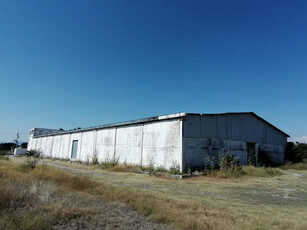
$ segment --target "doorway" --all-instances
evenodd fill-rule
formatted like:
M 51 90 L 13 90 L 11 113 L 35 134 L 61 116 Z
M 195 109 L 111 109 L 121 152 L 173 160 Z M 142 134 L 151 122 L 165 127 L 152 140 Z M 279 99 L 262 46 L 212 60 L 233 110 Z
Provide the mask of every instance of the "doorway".
M 246 147 L 247 145 L 247 161 L 248 165 L 251 165 L 256 166 L 256 156 L 255 143 L 247 142 Z
M 71 157 L 72 159 L 76 159 L 77 157 L 78 144 L 78 140 L 73 140 L 72 145 Z

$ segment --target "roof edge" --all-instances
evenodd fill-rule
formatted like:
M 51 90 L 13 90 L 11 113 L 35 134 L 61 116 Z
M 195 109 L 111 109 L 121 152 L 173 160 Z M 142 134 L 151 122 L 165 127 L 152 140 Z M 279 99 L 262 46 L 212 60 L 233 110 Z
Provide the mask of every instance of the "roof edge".
M 178 112 L 180 113 L 176 113 L 170 114 L 157 116 L 146 118 L 127 121 L 108 124 L 98 126 L 94 126 L 80 129 L 69 130 L 65 130 L 61 131 L 60 129 L 57 133 L 52 133 L 40 135 L 35 135 L 34 137 L 50 136 L 69 133 L 82 132 L 93 130 L 109 128 L 116 127 L 131 125 L 136 124 L 151 122 L 162 120 L 167 120 L 179 118 L 184 117 L 188 115 L 220 115 L 241 114 L 249 114 L 254 116 L 267 124 L 281 133 L 288 137 L 290 137 L 290 135 L 289 135 L 278 128 L 264 119 L 253 112 L 237 112 L 215 113 L 210 114 L 206 113 L 192 113 Z
M 176 113 L 165 115 L 163 115 L 146 118 L 133 120 L 122 122 L 113 123 L 97 126 L 88 127 L 84 128 L 80 128 L 71 130 L 66 130 L 60 131 L 56 133 L 52 133 L 40 135 L 35 135 L 32 137 L 38 137 L 49 136 L 65 134 L 69 133 L 82 132 L 93 130 L 109 128 L 124 126 L 136 124 L 158 121 L 163 120 L 169 120 L 179 118 L 186 116 L 186 113 L 184 112 L 178 112 L 180 113 Z M 34 128 L 30 130 L 33 130 L 37 128 Z

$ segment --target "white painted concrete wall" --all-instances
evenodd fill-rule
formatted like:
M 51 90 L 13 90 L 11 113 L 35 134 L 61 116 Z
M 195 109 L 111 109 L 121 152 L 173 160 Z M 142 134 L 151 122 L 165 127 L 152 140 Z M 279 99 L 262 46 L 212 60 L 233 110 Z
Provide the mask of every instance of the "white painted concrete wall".
M 72 143 L 74 140 L 78 141 L 77 159 L 86 162 L 92 162 L 93 154 L 97 154 L 99 162 L 116 159 L 121 163 L 133 164 L 147 166 L 152 163 L 155 167 L 163 167 L 167 169 L 175 165 L 179 165 L 182 169 L 182 119 L 175 119 L 173 120 L 162 120 L 140 124 L 133 124 L 124 126 L 107 128 L 96 130 L 84 131 L 61 134 L 56 134 L 49 136 L 37 137 L 33 138 L 33 134 L 31 134 L 27 150 L 34 149 L 42 151 L 43 156 L 56 158 L 71 159 Z M 43 129 L 38 130 L 43 133 Z
M 98 156 L 99 163 L 100 162 L 101 162 L 112 159 L 113 155 L 114 157 L 115 149 L 115 144 L 116 128 L 110 128 L 106 129 L 98 130 L 96 136 L 96 147 L 95 149 Z
M 61 135 L 61 139 L 60 150 L 59 149 L 60 154 L 59 158 L 66 159 L 70 159 L 70 151 L 69 153 L 70 149 L 71 141 L 70 142 L 71 135 L 69 134 L 63 134 L 65 135 Z
M 169 168 L 177 164 L 178 164 L 182 170 L 182 121 L 178 120 L 179 121 L 165 121 L 145 124 L 143 128 L 143 163 L 148 166 L 151 162 L 155 165 L 164 167 Z

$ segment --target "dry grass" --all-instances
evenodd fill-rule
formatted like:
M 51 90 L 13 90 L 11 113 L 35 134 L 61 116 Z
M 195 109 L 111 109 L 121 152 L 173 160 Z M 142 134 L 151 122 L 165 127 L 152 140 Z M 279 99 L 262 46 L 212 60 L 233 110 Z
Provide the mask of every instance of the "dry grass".
M 9 150 L 0 150 L 0 155 L 4 156 L 2 155 L 9 155 L 13 153 Z
M 207 171 L 205 175 L 208 177 L 213 178 L 213 177 L 220 178 L 233 178 L 252 177 L 270 177 L 279 176 L 283 174 L 282 170 L 278 168 L 273 168 L 267 167 L 269 168 L 261 167 L 247 166 L 243 166 L 238 169 L 234 171 L 220 170 L 215 170 Z
M 52 205 L 43 204 L 45 209 L 33 210 L 32 214 L 38 213 L 33 220 L 32 226 L 50 226 L 60 220 L 65 221 L 76 218 L 74 212 L 79 216 L 92 216 L 96 209 L 75 207 L 70 210 L 66 204 L 65 209 L 59 200 L 63 199 L 62 193 L 77 194 L 87 196 L 97 196 L 107 200 L 117 201 L 125 204 L 137 211 L 157 221 L 170 224 L 181 229 L 304 229 L 307 224 L 306 218 L 306 192 L 307 184 L 305 174 L 293 175 L 289 172 L 274 177 L 262 175 L 276 175 L 275 170 L 272 174 L 269 168 L 265 174 L 251 168 L 246 169 L 250 175 L 256 175 L 257 177 L 246 177 L 226 179 L 215 177 L 201 177 L 182 180 L 175 180 L 125 172 L 119 172 L 115 173 L 84 165 L 73 164 L 62 162 L 51 162 L 59 165 L 62 169 L 76 174 L 77 176 L 54 170 L 48 166 L 46 170 L 40 167 L 27 173 L 23 173 L 13 168 L 13 163 L 1 162 L 1 178 L 9 178 L 16 183 L 26 186 L 24 191 L 32 191 L 33 183 L 27 187 L 26 184 L 30 181 L 35 182 L 38 191 L 43 191 L 35 194 L 41 194 L 37 197 L 45 197 L 44 199 L 30 198 L 39 201 L 53 199 Z M 46 208 L 57 218 L 46 220 L 44 212 Z M 46 195 L 46 191 L 50 190 L 52 195 Z M 95 181 L 88 179 L 96 177 Z M 30 197 L 34 193 L 29 193 Z M 50 187 L 44 190 L 46 186 Z
M 292 170 L 290 169 L 299 170 L 307 170 L 307 162 L 296 163 L 292 163 L 290 162 L 285 165 L 281 166 L 282 169 L 287 170 Z
M 32 170 L 24 170 L 24 168 L 11 162 L 0 161 L 0 229 L 59 229 L 72 227 L 72 229 L 98 229 L 105 228 L 118 229 L 122 228 L 137 229 L 149 227 L 159 229 L 168 229 L 167 227 L 146 221 L 142 216 L 139 216 L 123 206 L 113 204 L 109 202 L 103 202 L 103 198 L 115 198 L 117 195 L 112 188 L 108 189 L 104 184 L 93 181 L 86 177 L 78 176 L 73 175 L 47 167 L 39 166 Z
M 140 173 L 142 172 L 142 168 L 141 167 L 137 165 L 127 164 L 116 164 L 112 166 L 99 165 L 101 166 L 98 166 L 102 169 L 109 170 L 107 171 L 114 172 L 129 172 Z
M 282 170 L 281 170 L 277 168 L 267 168 L 261 167 L 247 166 L 243 166 L 242 168 L 244 176 L 257 177 L 268 177 L 279 176 L 283 174 Z

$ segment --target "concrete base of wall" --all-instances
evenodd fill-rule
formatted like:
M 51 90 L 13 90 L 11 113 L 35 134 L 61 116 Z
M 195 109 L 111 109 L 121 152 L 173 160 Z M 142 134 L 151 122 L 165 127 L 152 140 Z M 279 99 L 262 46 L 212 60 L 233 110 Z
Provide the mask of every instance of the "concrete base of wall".
M 183 153 L 184 163 L 183 170 L 198 168 L 202 168 L 206 166 L 212 166 L 222 158 L 227 153 L 236 155 L 240 162 L 240 165 L 248 165 L 247 152 L 247 142 L 240 141 L 224 140 L 204 138 L 183 138 Z M 255 150 L 256 156 L 260 149 L 268 154 L 274 162 L 282 164 L 284 161 L 284 154 L 285 146 L 263 144 L 259 143 L 255 143 Z

